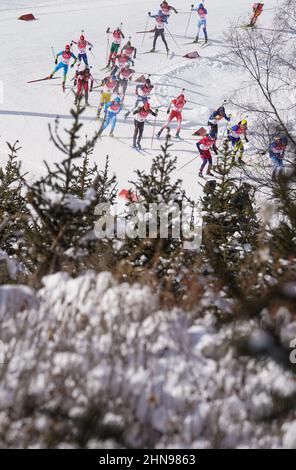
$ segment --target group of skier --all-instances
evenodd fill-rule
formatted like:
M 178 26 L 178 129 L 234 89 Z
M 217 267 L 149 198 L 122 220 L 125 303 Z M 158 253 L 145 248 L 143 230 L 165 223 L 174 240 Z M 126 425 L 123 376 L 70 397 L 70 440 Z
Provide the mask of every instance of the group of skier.
M 124 101 L 128 86 L 135 73 L 134 67 L 137 54 L 137 49 L 131 44 L 131 37 L 121 49 L 121 44 L 125 37 L 121 25 L 112 31 L 109 27 L 106 32 L 107 36 L 112 35 L 112 40 L 105 69 L 111 71 L 97 86 L 102 88 L 100 95 L 97 115 L 100 119 L 102 110 L 105 114 L 98 134 L 101 134 L 110 125 L 110 136 L 113 136 L 118 114 L 124 109 Z M 87 54 L 87 50 L 92 53 L 93 44 L 81 34 L 79 40 L 74 40 L 55 56 L 55 68 L 48 78 L 52 78 L 58 70 L 63 70 L 63 80 L 62 85 L 64 91 L 69 65 L 72 69 L 77 63 L 74 79 L 76 90 L 75 102 L 79 103 L 84 93 L 85 105 L 88 105 L 89 92 L 93 90 L 94 79 L 91 73 Z M 149 102 L 150 96 L 154 88 L 149 77 L 142 77 L 135 90 L 136 100 L 133 108 L 125 113 L 124 118 L 127 119 L 131 113 L 134 118 L 133 148 L 140 149 L 146 119 L 151 115 L 156 118 L 158 114 L 158 109 L 153 110 Z M 199 171 L 199 176 L 203 178 L 203 172 L 207 164 L 207 174 L 212 176 L 212 151 L 217 155 L 219 150 L 217 146 L 218 130 L 218 123 L 223 119 L 229 123 L 232 115 L 227 115 L 223 104 L 208 117 L 208 131 L 196 145 L 202 159 L 202 164 Z M 226 125 L 223 136 L 227 145 L 231 146 L 232 159 L 238 158 L 238 162 L 243 163 L 244 141 L 248 142 L 246 118 L 234 125 Z M 155 52 L 156 44 L 159 38 L 161 38 L 168 54 L 169 50 L 165 35 L 171 12 L 178 14 L 177 9 L 164 0 L 160 5 L 157 14 L 148 13 L 147 25 L 149 19 L 155 19 L 153 46 L 150 52 Z M 180 134 L 182 123 L 182 112 L 186 103 L 183 89 L 178 96 L 171 99 L 167 110 L 168 118 L 156 134 L 158 140 L 174 119 L 177 122 L 176 138 L 180 138 Z M 277 137 L 270 146 L 269 151 L 274 167 L 273 177 L 275 178 L 282 169 L 287 141 L 285 137 Z M 194 42 L 198 43 L 200 36 L 200 31 L 203 30 L 205 44 L 208 40 L 207 25 L 208 12 L 203 1 L 196 6 L 191 5 L 190 16 L 193 11 L 198 15 L 197 32 Z M 252 15 L 248 27 L 254 27 L 263 10 L 264 3 L 253 3 L 252 8 Z M 77 47 L 77 57 L 71 49 L 73 46 Z M 80 71 L 80 66 L 83 61 L 84 69 Z

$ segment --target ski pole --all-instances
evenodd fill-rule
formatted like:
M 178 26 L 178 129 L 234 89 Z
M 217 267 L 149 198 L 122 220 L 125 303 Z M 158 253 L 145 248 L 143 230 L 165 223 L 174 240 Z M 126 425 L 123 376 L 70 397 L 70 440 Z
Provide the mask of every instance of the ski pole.
M 180 47 L 180 46 L 176 41 L 170 31 L 166 25 L 165 26 L 165 27 L 172 39 L 177 46 L 179 49 Z
M 181 167 L 176 170 L 179 171 L 186 167 L 188 165 L 194 160 L 198 157 L 196 155 L 195 157 Z
M 55 54 L 53 46 L 51 46 L 51 48 L 53 55 L 54 61 L 56 57 Z
M 192 14 L 192 10 L 191 9 L 189 16 L 186 29 L 185 34 L 185 38 L 187 38 L 187 34 L 189 27 L 191 19 Z M 192 9 L 194 6 L 195 5 L 191 5 Z
M 142 41 L 141 46 L 142 48 L 143 46 L 146 34 L 146 31 L 148 26 L 149 18 L 149 14 L 147 20 L 145 28 L 145 30 Z
M 154 137 L 156 124 L 157 114 L 156 115 L 154 121 L 153 129 L 152 133 L 151 146 L 151 150 L 153 147 Z
M 110 45 L 109 37 L 110 27 L 108 27 L 106 31 L 107 37 L 107 46 L 106 59 L 106 63 L 108 63 L 108 57 Z
M 75 87 L 75 86 L 71 87 L 70 87 L 69 91 L 66 93 L 65 98 L 69 97 L 68 96 Z
M 225 126 L 220 142 L 218 149 L 219 150 L 223 144 L 224 137 L 227 129 L 228 127 L 228 122 Z

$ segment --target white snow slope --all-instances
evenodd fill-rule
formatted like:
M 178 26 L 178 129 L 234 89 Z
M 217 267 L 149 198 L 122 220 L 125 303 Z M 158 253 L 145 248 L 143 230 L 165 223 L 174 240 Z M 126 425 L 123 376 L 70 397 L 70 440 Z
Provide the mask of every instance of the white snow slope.
M 123 22 L 123 31 L 127 38 L 132 35 L 132 41 L 138 49 L 138 57 L 135 62 L 136 78 L 142 73 L 151 73 L 153 83 L 158 83 L 151 103 L 156 106 L 161 105 L 161 111 L 157 120 L 157 129 L 165 121 L 167 103 L 180 92 L 182 88 L 186 88 L 187 105 L 184 114 L 184 129 L 182 135 L 185 141 L 175 142 L 172 153 L 178 155 L 178 168 L 195 156 L 196 150 L 192 132 L 202 125 L 206 126 L 208 115 L 244 81 L 244 71 L 230 62 L 225 54 L 224 32 L 235 22 L 245 23 L 250 16 L 251 0 L 207 0 L 208 16 L 208 30 L 211 44 L 204 48 L 199 45 L 184 45 L 195 37 L 197 20 L 196 13 L 192 15 L 187 37 L 184 37 L 191 1 L 174 0 L 172 4 L 181 12 L 177 15 L 172 13 L 168 26 L 179 46 L 167 35 L 170 50 L 175 52 L 175 57 L 169 58 L 164 54 L 141 54 L 152 48 L 152 34 L 146 35 L 144 46 L 140 47 L 143 36 L 135 33 L 145 29 L 147 12 L 157 13 L 160 1 L 130 0 L 89 0 L 85 2 L 79 0 L 8 1 L 0 0 L 0 31 L 7 48 L 0 78 L 3 82 L 4 91 L 3 101 L 0 105 L 0 165 L 5 161 L 7 153 L 6 141 L 14 142 L 18 138 L 22 146 L 21 154 L 24 168 L 33 180 L 44 171 L 43 159 L 50 163 L 61 160 L 62 156 L 49 141 L 48 122 L 53 123 L 58 114 L 61 118 L 61 128 L 70 127 L 70 109 L 73 103 L 73 93 L 63 95 L 59 80 L 27 85 L 28 80 L 46 76 L 54 68 L 51 46 L 58 52 L 68 43 L 79 36 L 81 29 L 85 29 L 85 35 L 94 45 L 95 60 L 89 53 L 94 78 L 99 79 L 107 74 L 100 70 L 106 63 L 106 30 L 108 26 L 112 28 Z M 145 127 L 143 146 L 148 152 L 141 154 L 131 148 L 133 129 L 133 118 L 125 121 L 121 113 L 115 134 L 125 140 L 111 139 L 108 135 L 100 141 L 92 158 L 103 166 L 106 154 L 110 155 L 112 171 L 116 173 L 120 187 L 127 187 L 135 169 L 148 169 L 153 156 L 158 153 L 161 143 L 155 140 L 151 151 L 151 142 L 153 118 Z M 183 179 L 185 188 L 190 196 L 197 197 L 201 190 L 197 177 L 197 171 L 200 163 L 199 158 L 184 169 L 176 172 L 176 177 Z M 84 113 L 82 137 L 90 135 L 99 127 L 95 117 L 99 94 L 97 89 L 90 97 L 91 108 Z M 269 0 L 266 11 L 259 20 L 262 27 L 270 26 L 277 0 Z M 29 22 L 17 21 L 19 16 L 30 11 L 37 17 L 38 21 Z M 191 60 L 181 58 L 185 53 L 198 49 L 201 59 Z M 125 106 L 130 107 L 134 102 L 134 85 L 131 84 Z M 72 68 L 68 75 L 68 88 L 72 83 Z M 160 40 L 156 50 L 164 51 L 164 47 Z M 154 28 L 154 20 L 150 19 L 148 29 Z M 234 114 L 234 121 L 241 117 Z M 222 134 L 224 126 L 223 122 L 220 129 Z

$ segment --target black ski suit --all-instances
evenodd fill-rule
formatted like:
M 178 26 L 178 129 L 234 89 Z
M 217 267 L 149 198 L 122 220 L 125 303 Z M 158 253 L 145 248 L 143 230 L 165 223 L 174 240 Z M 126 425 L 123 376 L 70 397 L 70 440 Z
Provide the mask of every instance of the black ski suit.
M 133 143 L 134 147 L 135 147 L 137 143 L 138 145 L 142 142 L 141 141 L 143 134 L 145 124 L 145 120 L 141 121 L 140 121 L 135 118 L 134 121 L 134 126 L 135 126 L 133 138 Z M 142 111 L 144 111 L 144 107 L 142 106 L 134 110 L 133 114 L 136 115 Z M 157 110 L 155 113 L 153 110 L 149 109 L 149 114 L 153 115 L 154 117 L 157 116 Z

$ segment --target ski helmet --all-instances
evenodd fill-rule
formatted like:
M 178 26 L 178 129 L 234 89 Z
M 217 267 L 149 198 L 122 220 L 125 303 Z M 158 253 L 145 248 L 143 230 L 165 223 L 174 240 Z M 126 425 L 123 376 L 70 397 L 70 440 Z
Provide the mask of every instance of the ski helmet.
M 241 126 L 247 126 L 247 120 L 245 119 L 243 119 L 240 123 Z
M 128 61 L 125 66 L 125 68 L 130 68 L 130 62 Z
M 203 3 L 200 3 L 199 6 L 199 8 L 204 8 L 204 7 Z
M 110 78 L 114 81 L 116 80 L 116 75 L 113 74 L 113 76 L 112 74 Z
M 284 136 L 280 138 L 280 141 L 282 145 L 287 146 L 288 144 L 288 140 L 286 136 Z
M 146 79 L 145 84 L 146 86 L 150 86 L 151 85 L 151 81 L 148 77 L 148 79 Z
M 144 110 L 146 111 L 150 110 L 150 105 L 148 101 L 146 101 L 144 105 Z
M 120 97 L 116 97 L 114 100 L 114 103 L 119 103 L 121 101 Z
M 217 136 L 216 132 L 213 130 L 211 130 L 210 134 L 209 132 L 209 137 L 214 140 L 216 140 Z
M 81 41 L 84 41 L 85 40 L 85 36 L 83 35 L 81 35 L 80 38 Z
M 224 115 L 225 111 L 225 109 L 222 105 L 221 107 L 219 107 L 217 111 L 220 116 L 223 115 Z
M 131 46 L 131 41 L 129 40 L 126 45 L 129 47 Z
M 67 51 L 70 51 L 70 45 L 67 44 L 65 47 L 66 52 Z
M 184 102 L 185 101 L 185 97 L 184 94 L 182 94 L 178 96 L 177 99 L 178 102 Z

